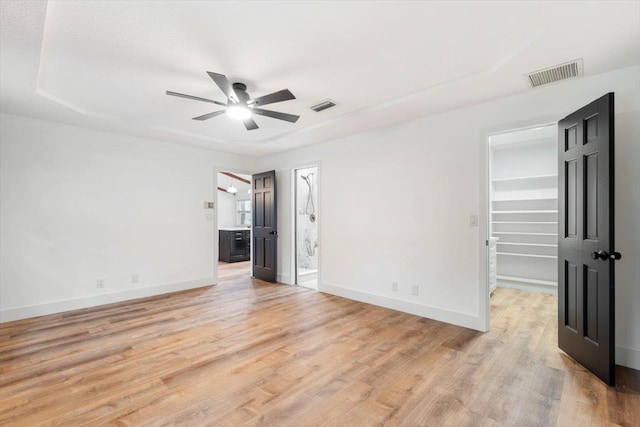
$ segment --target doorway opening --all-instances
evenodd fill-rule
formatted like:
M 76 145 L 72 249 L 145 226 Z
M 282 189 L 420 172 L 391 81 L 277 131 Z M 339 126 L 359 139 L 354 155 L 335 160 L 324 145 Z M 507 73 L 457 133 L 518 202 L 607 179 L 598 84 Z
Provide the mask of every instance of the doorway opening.
M 493 307 L 495 294 L 509 293 L 500 289 L 516 289 L 521 291 L 557 294 L 558 270 L 558 169 L 557 124 L 514 130 L 492 135 L 488 137 L 489 163 L 489 210 L 488 215 L 489 235 L 489 290 Z M 555 297 L 549 299 L 555 308 Z
M 317 165 L 294 170 L 294 207 L 295 229 L 295 276 L 297 285 L 318 290 L 318 275 L 319 271 L 318 254 L 318 169 Z
M 487 227 L 480 231 L 484 244 L 496 248 L 487 251 L 487 260 L 481 281 L 482 315 L 491 326 L 513 328 L 515 322 L 530 330 L 536 330 L 546 337 L 549 349 L 559 349 L 609 385 L 615 385 L 615 275 L 614 262 L 623 256 L 615 248 L 614 178 L 615 174 L 614 153 L 615 136 L 614 93 L 610 92 L 561 119 L 557 124 L 490 135 L 486 140 L 486 191 L 481 199 L 486 202 Z M 502 306 L 510 309 L 500 316 Z M 482 329 L 490 329 L 486 322 Z M 490 297 L 490 288 L 496 289 Z
M 218 277 L 223 280 L 241 276 L 251 276 L 251 176 L 239 173 L 220 171 L 217 175 L 217 190 L 218 257 Z

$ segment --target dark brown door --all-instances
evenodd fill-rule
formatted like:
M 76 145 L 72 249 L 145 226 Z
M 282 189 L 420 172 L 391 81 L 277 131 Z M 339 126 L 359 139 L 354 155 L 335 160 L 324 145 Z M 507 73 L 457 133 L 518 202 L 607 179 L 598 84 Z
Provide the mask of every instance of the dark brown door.
M 615 385 L 614 302 L 615 279 L 614 272 L 614 260 L 620 257 L 614 250 L 614 95 L 611 92 L 568 116 L 559 122 L 559 180 L 558 287 L 558 342 L 561 349 L 608 384 Z
M 259 279 L 272 282 L 276 282 L 277 266 L 277 231 L 276 190 L 275 171 L 269 171 L 252 176 L 252 218 L 253 242 L 252 246 L 253 250 L 253 276 Z

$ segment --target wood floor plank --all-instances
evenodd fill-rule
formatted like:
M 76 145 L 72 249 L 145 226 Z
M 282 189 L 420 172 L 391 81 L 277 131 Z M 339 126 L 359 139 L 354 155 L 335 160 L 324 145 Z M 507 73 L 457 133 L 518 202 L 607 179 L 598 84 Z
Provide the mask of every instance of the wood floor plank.
M 556 297 L 498 288 L 491 298 L 492 331 L 483 333 L 292 286 L 272 284 L 250 279 L 247 263 L 219 264 L 219 285 L 99 307 L 0 324 L 0 425 L 24 426 L 55 425 L 140 425 L 237 426 L 241 425 L 338 426 L 436 426 L 640 426 L 640 372 L 619 367 L 617 388 L 609 388 L 557 348 Z

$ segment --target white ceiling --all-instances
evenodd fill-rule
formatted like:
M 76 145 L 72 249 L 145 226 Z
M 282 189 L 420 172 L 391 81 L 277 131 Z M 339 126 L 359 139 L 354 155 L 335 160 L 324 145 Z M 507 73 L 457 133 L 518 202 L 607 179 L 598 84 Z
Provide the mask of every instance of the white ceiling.
M 134 135 L 244 154 L 261 155 L 344 136 L 533 89 L 529 88 L 523 74 L 578 58 L 584 58 L 584 75 L 588 76 L 640 63 L 640 2 L 317 2 L 256 2 L 88 1 L 82 2 L 2 1 L 0 28 L 0 111 Z M 248 133 L 241 124 L 223 115 L 200 123 L 190 118 L 219 109 L 214 105 L 164 95 L 166 89 L 222 101 L 226 99 L 205 72 L 214 71 L 246 84 L 252 98 L 288 87 L 298 99 L 270 105 L 266 108 L 302 116 L 295 124 L 257 116 L 260 129 Z M 307 107 L 329 97 L 340 105 L 317 114 Z

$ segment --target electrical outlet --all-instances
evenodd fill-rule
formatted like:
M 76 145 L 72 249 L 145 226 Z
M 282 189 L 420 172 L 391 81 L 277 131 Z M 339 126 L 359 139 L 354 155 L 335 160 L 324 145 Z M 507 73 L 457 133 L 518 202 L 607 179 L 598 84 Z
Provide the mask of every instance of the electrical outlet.
M 99 289 L 103 289 L 104 287 L 104 279 L 97 279 L 97 283 L 96 287 Z
M 131 279 L 132 284 L 137 284 L 139 282 L 139 278 L 138 274 L 132 274 Z
M 391 287 L 393 292 L 397 292 L 398 290 L 398 282 L 392 282 L 392 286 Z
M 419 285 L 412 285 L 412 295 L 414 296 L 418 296 L 419 294 Z

